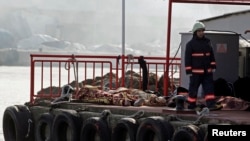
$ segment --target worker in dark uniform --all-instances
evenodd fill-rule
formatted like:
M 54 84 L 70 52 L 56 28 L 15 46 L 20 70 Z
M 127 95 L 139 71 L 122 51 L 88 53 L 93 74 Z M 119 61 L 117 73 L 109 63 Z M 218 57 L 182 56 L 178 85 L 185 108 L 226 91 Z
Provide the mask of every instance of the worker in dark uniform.
M 187 99 L 188 105 L 188 109 L 196 109 L 198 105 L 196 105 L 199 86 L 202 85 L 205 101 L 206 99 L 206 106 L 210 109 L 220 109 L 223 107 L 220 105 L 216 104 L 214 91 L 213 76 L 213 72 L 215 72 L 216 68 L 216 64 L 213 49 L 210 40 L 204 36 L 205 26 L 204 24 L 200 22 L 196 22 L 193 27 L 192 32 L 193 32 L 193 36 L 191 40 L 186 44 L 185 59 L 185 66 L 186 74 L 190 77 L 189 88 L 189 93 Z

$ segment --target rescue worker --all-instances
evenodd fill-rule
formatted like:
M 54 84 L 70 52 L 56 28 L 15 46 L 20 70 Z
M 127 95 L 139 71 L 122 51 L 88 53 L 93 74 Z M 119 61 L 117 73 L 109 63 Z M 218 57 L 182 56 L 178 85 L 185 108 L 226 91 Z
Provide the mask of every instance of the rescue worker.
M 193 26 L 193 27 L 192 31 L 193 35 L 192 39 L 186 44 L 185 57 L 185 67 L 186 73 L 189 77 L 190 81 L 189 82 L 189 91 L 187 99 L 188 105 L 188 109 L 196 109 L 198 108 L 196 104 L 199 86 L 202 85 L 204 96 L 206 103 L 206 105 L 209 109 L 214 110 L 221 109 L 223 105 L 216 104 L 214 91 L 213 76 L 213 72 L 215 72 L 216 68 L 216 63 L 212 46 L 210 40 L 204 36 L 205 26 L 202 22 L 196 22 Z

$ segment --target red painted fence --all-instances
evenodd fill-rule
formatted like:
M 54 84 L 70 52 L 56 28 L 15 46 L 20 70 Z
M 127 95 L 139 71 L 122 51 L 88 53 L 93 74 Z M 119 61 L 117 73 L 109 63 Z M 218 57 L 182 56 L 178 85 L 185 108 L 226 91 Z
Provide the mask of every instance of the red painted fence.
M 143 70 L 140 66 L 139 59 L 143 59 L 146 64 L 148 80 L 147 87 L 148 90 L 159 91 L 159 86 L 162 86 L 162 95 L 168 95 L 169 91 L 174 90 L 174 86 L 179 85 L 178 81 L 180 77 L 179 75 L 180 69 L 180 58 L 172 58 L 168 61 L 170 61 L 168 78 L 169 82 L 168 83 L 169 87 L 166 86 L 167 83 L 163 79 L 166 75 L 166 58 L 162 57 L 154 57 L 136 56 L 128 55 L 130 56 L 125 56 L 124 61 L 121 60 L 121 56 L 101 56 L 79 55 L 57 55 L 31 54 L 31 65 L 30 69 L 31 73 L 30 79 L 30 102 L 33 102 L 35 98 L 43 97 L 59 97 L 61 92 L 60 91 L 62 86 L 66 84 L 70 84 L 77 90 L 84 85 L 93 85 L 97 86 L 101 89 L 117 89 L 118 87 L 122 87 L 135 88 L 142 89 L 143 77 Z M 138 84 L 135 84 L 135 77 L 137 81 L 138 79 Z

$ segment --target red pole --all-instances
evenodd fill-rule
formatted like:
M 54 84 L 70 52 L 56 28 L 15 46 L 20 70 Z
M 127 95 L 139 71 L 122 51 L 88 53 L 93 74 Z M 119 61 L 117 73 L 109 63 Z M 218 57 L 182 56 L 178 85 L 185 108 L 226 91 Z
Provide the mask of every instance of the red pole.
M 31 59 L 30 57 L 30 104 L 31 102 L 33 105 L 34 100 L 33 102 L 34 92 L 34 70 L 33 57 L 34 56 L 30 55 Z
M 167 33 L 167 37 L 166 52 L 166 73 L 164 75 L 164 95 L 167 96 L 168 94 L 168 86 L 169 82 L 168 82 L 169 66 L 170 50 L 170 41 L 171 37 L 170 39 L 171 30 L 171 26 L 172 10 L 172 0 L 169 0 L 168 13 L 168 20 Z

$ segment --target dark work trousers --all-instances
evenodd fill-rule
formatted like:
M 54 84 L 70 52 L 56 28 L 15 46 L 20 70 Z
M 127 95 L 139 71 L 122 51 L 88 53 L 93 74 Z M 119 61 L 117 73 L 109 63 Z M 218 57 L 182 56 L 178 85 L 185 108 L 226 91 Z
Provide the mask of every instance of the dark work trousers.
M 205 97 L 208 94 L 214 94 L 213 76 L 213 74 L 211 73 L 207 73 L 209 74 L 192 74 L 194 75 L 190 76 L 189 89 L 189 97 L 193 99 L 197 99 L 198 91 L 200 85 L 202 85 L 203 90 L 204 94 Z M 207 102 L 209 102 L 208 100 Z

